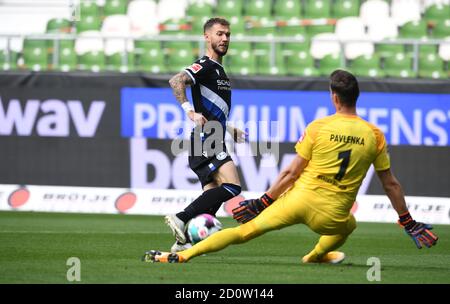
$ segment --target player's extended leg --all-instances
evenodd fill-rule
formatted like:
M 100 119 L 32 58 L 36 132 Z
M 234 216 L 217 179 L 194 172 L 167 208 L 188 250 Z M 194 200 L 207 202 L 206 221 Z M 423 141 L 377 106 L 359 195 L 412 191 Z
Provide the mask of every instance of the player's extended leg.
M 340 263 L 346 257 L 343 253 L 334 251 L 343 245 L 349 236 L 356 227 L 356 222 L 354 216 L 350 214 L 347 221 L 340 223 L 328 223 L 328 226 L 322 226 L 318 223 L 311 223 L 310 228 L 321 234 L 319 241 L 311 252 L 304 256 L 302 260 L 305 263 L 325 262 L 330 263 Z M 330 234 L 335 232 L 337 234 Z M 317 221 L 321 223 L 321 220 Z M 324 235 L 326 233 L 330 235 Z
M 281 197 L 254 219 L 242 225 L 232 228 L 225 229 L 212 235 L 203 241 L 198 243 L 191 248 L 187 250 L 179 252 L 178 254 L 183 261 L 187 261 L 194 257 L 205 253 L 218 251 L 223 249 L 232 244 L 238 244 L 246 242 L 269 231 L 283 228 L 303 221 L 302 216 L 293 217 L 291 211 L 285 206 L 289 206 L 289 195 Z

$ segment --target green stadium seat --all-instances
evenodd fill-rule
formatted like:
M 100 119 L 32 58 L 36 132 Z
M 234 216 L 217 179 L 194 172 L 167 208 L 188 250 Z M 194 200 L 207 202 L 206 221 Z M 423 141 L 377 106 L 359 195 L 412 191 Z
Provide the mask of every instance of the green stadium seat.
M 318 70 L 315 68 L 315 64 L 314 59 L 308 52 L 304 51 L 300 51 L 286 58 L 286 66 L 287 74 L 291 75 L 310 76 L 318 76 L 319 74 Z
M 123 15 L 126 14 L 128 5 L 128 0 L 106 0 L 105 4 L 103 8 L 103 16 L 107 16 L 119 14 Z
M 350 67 L 351 71 L 353 72 L 355 76 L 366 77 L 384 77 L 384 73 L 380 67 L 380 57 L 375 54 L 373 55 L 363 55 L 356 58 L 352 60 Z
M 288 19 L 293 17 L 300 18 L 301 14 L 301 2 L 298 0 L 276 0 L 274 6 L 274 16 L 278 19 Z
M 431 53 L 427 54 L 420 55 L 419 62 L 419 70 L 418 75 L 422 78 L 434 78 L 436 79 L 441 78 L 445 78 L 444 63 L 442 59 L 435 53 Z
M 44 71 L 48 69 L 48 57 L 47 48 L 45 47 L 32 47 L 28 48 L 24 48 L 23 52 L 24 66 L 27 70 L 28 69 L 35 71 Z
M 75 25 L 77 33 L 79 33 L 92 30 L 99 31 L 101 27 L 101 22 L 100 17 L 99 17 L 95 15 L 81 15 L 80 20 L 76 21 Z
M 450 36 L 450 13 L 448 18 L 449 19 L 447 19 L 436 21 L 432 29 L 432 35 L 431 33 L 432 38 L 439 39 L 443 39 Z
M 106 57 L 106 70 L 110 71 L 126 73 L 126 72 L 130 72 L 134 71 L 134 58 L 133 53 L 122 53 L 118 52 L 113 54 Z
M 187 7 L 186 12 L 186 16 L 191 16 L 189 17 L 195 16 L 200 16 L 198 17 L 206 16 L 210 16 L 210 18 L 213 14 L 212 6 L 210 4 L 201 1 L 192 3 Z
M 436 4 L 427 8 L 425 12 L 424 11 L 424 16 L 423 18 L 428 22 L 437 23 L 435 22 L 443 21 L 450 18 L 450 5 L 446 5 Z
M 258 17 L 256 18 L 263 17 L 270 17 L 271 15 L 271 0 L 248 0 L 246 5 L 245 8 L 244 15 L 247 16 Z
M 325 33 L 333 33 L 335 28 L 334 25 L 311 25 L 305 27 L 307 35 L 310 37 L 312 37 L 318 34 Z
M 100 16 L 100 11 L 99 6 L 94 2 L 96 1 L 80 1 L 80 16 Z
M 193 63 L 194 59 L 194 53 L 192 48 L 187 47 L 183 47 L 183 48 L 172 49 L 169 53 L 167 58 L 167 62 L 168 70 L 171 72 L 178 72 L 182 70 Z
M 285 21 L 287 22 L 285 26 L 279 26 L 276 35 L 286 37 L 286 36 L 295 37 L 302 37 L 306 36 L 306 27 L 301 25 L 300 24 L 300 20 L 297 18 L 292 18 Z
M 55 70 L 65 72 L 76 70 L 77 66 L 77 58 L 76 53 L 75 53 L 73 48 L 62 48 L 58 55 L 58 62 L 57 66 L 53 66 L 53 70 Z
M 163 25 L 163 29 L 161 29 L 160 34 L 163 35 L 184 35 L 188 33 L 188 27 L 190 23 L 184 18 L 181 18 L 177 19 L 170 19 L 166 21 L 161 25 Z
M 403 44 L 389 44 L 381 42 L 375 44 L 375 52 L 382 58 L 393 56 L 398 53 L 402 53 L 405 52 L 405 48 Z
M 137 54 L 143 54 L 143 53 L 148 51 L 155 50 L 160 51 L 161 49 L 161 41 L 157 40 L 149 40 L 135 39 L 134 42 L 134 53 Z
M 412 21 L 408 22 L 399 28 L 399 38 L 420 39 L 426 38 L 428 34 L 428 29 L 427 24 L 423 19 L 419 21 Z
M 358 0 L 336 0 L 333 5 L 332 8 L 332 13 L 331 15 L 335 18 L 341 18 L 351 16 L 359 16 L 360 8 L 360 1 Z
M 319 72 L 321 76 L 329 76 L 334 70 L 339 69 L 345 68 L 346 67 L 342 66 L 341 60 L 341 56 L 339 55 L 333 54 L 335 55 L 327 55 L 322 58 L 319 62 Z
M 330 0 L 306 0 L 306 3 L 304 9 L 304 18 L 312 19 L 323 18 L 329 18 L 331 14 L 331 10 L 330 7 L 331 5 Z
M 257 70 L 257 74 L 264 75 L 286 75 L 286 68 L 284 58 L 281 52 L 277 52 L 275 55 L 275 61 L 273 65 L 271 61 L 271 56 L 257 56 L 256 59 Z
M 274 36 L 276 29 L 275 21 L 273 18 L 269 17 L 261 17 L 263 18 L 255 19 L 252 21 L 253 27 L 252 27 L 247 30 L 247 34 L 249 35 L 256 36 L 265 36 L 269 35 Z
M 48 21 L 46 27 L 46 33 L 69 33 L 71 32 L 72 24 L 69 20 L 62 18 L 53 18 Z
M 234 16 L 241 17 L 243 12 L 243 1 L 241 0 L 219 0 L 216 7 L 216 15 L 221 16 L 226 18 L 230 18 Z
M 246 32 L 246 26 L 244 18 L 240 16 L 232 16 L 234 17 L 230 17 L 228 20 L 230 23 L 230 30 L 232 38 L 233 40 L 233 37 L 237 37 L 244 36 Z
M 88 52 L 84 54 L 79 56 L 78 61 L 78 69 L 83 71 L 87 71 L 98 72 L 103 71 L 105 68 L 105 57 L 103 52 Z
M 252 43 L 250 42 L 244 41 L 234 40 L 229 44 L 229 48 L 227 54 L 232 56 L 244 51 L 246 51 L 251 52 L 252 48 Z
M 11 51 L 8 53 L 6 53 L 6 50 L 0 50 L 0 71 L 14 70 L 17 69 L 17 64 L 18 54 L 15 52 Z
M 252 75 L 256 74 L 256 59 L 252 52 L 247 51 L 243 51 L 233 56 L 227 56 L 227 69 L 230 74 L 239 75 Z
M 267 57 L 257 57 L 257 74 L 262 75 L 280 75 L 278 76 L 286 75 L 286 68 L 284 62 L 277 62 L 277 64 L 273 65 L 270 63 L 270 59 L 266 56 Z
M 136 58 L 135 68 L 140 71 L 152 72 L 157 74 L 166 72 L 166 68 L 165 59 L 163 52 L 159 49 L 150 49 L 152 50 L 147 50 Z
M 403 53 L 398 53 L 393 56 L 385 57 L 384 60 L 383 69 L 387 77 L 408 78 L 415 77 L 414 73 L 412 69 L 412 61 L 410 57 Z
M 204 16 L 196 16 L 192 17 L 191 23 L 192 29 L 191 27 L 190 33 L 193 35 L 199 35 L 203 34 L 203 28 L 206 21 L 211 18 L 211 15 L 208 15 Z

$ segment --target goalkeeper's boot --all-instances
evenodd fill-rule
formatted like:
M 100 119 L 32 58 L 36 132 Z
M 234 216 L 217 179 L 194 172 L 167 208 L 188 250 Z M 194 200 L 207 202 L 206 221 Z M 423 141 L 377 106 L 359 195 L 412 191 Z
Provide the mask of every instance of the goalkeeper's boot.
M 182 244 L 177 241 L 176 241 L 171 248 L 171 252 L 174 253 L 181 251 L 187 250 L 188 249 L 192 247 L 192 245 L 193 244 L 189 243 Z
M 186 244 L 187 240 L 185 234 L 185 223 L 181 220 L 175 215 L 167 215 L 165 218 L 165 222 L 171 229 L 177 241 L 182 244 Z
M 302 258 L 302 262 L 305 263 L 323 263 L 336 264 L 340 263 L 345 259 L 345 255 L 343 252 L 337 251 L 332 251 L 327 253 L 322 257 L 317 259 L 317 256 L 314 252 L 307 255 Z
M 143 257 L 143 261 L 145 262 L 158 263 L 156 262 L 165 263 L 183 263 L 187 261 L 181 256 L 176 253 L 167 252 L 163 252 L 155 250 L 151 250 L 147 252 L 146 252 L 144 256 Z

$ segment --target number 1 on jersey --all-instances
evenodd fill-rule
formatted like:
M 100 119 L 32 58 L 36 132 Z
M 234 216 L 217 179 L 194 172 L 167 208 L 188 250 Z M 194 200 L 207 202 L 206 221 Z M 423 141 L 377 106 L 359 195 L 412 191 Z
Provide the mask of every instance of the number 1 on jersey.
M 338 159 L 342 159 L 341 165 L 340 166 L 339 171 L 335 176 L 334 178 L 339 181 L 341 181 L 345 174 L 350 161 L 350 158 L 351 150 L 345 150 L 347 151 L 343 151 L 338 154 Z

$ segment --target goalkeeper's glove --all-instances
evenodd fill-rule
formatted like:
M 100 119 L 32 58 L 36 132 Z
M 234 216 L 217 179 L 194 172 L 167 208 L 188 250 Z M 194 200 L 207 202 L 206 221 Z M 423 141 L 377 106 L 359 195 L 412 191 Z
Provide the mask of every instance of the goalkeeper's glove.
M 238 207 L 232 209 L 233 217 L 237 222 L 242 223 L 246 223 L 254 218 L 266 208 L 271 205 L 274 201 L 266 192 L 261 198 L 257 199 L 251 199 L 240 202 Z
M 404 228 L 406 233 L 412 238 L 416 245 L 418 249 L 421 249 L 423 244 L 424 245 L 429 248 L 437 243 L 438 237 L 429 230 L 434 228 L 430 225 L 413 220 L 409 212 L 407 212 L 401 215 L 400 215 L 398 223 Z

